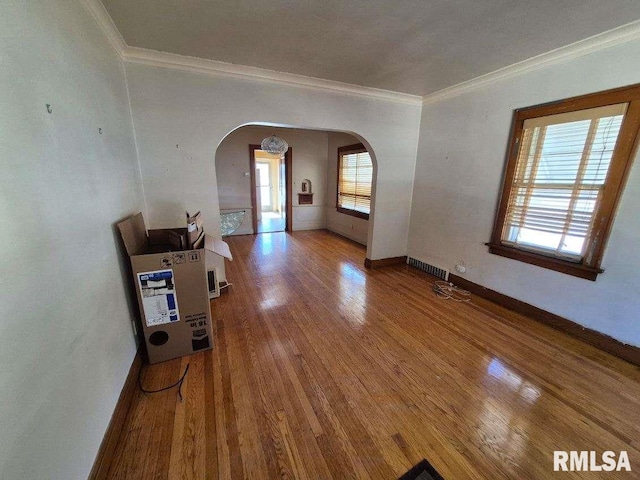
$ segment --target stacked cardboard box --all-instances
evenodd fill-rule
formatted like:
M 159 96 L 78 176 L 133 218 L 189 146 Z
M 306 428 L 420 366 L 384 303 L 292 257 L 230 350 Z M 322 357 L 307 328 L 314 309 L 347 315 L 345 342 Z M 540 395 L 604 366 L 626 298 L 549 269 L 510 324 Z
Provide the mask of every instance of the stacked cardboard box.
M 191 217 L 187 228 L 146 230 L 142 212 L 119 223 L 118 227 L 131 262 L 137 297 L 142 320 L 142 327 L 150 363 L 155 363 L 186 355 L 213 347 L 213 338 L 208 284 L 205 257 L 209 255 L 219 255 L 230 260 L 232 256 L 226 243 L 204 234 L 199 213 Z

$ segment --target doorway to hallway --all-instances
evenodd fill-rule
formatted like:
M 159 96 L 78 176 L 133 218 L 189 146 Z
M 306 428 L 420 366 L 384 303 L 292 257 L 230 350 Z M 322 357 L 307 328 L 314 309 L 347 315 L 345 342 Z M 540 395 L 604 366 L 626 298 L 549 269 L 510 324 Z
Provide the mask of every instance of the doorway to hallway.
M 292 153 L 291 148 L 282 156 L 270 154 L 262 150 L 259 145 L 249 145 L 251 184 L 252 220 L 254 232 L 259 233 L 286 231 L 291 231 L 291 159 Z

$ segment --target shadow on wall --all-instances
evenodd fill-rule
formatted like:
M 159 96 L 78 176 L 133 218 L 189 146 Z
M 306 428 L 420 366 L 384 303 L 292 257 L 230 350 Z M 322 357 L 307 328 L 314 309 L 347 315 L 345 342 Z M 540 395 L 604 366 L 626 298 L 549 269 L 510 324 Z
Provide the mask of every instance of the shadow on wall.
M 123 239 L 116 225 L 129 217 L 125 217 L 112 224 L 112 233 L 118 254 L 118 265 L 126 299 L 129 316 L 135 324 L 132 328 L 137 348 L 141 345 L 142 339 L 142 323 L 138 306 L 138 302 L 135 294 L 136 288 L 133 278 L 132 266 L 123 241 Z

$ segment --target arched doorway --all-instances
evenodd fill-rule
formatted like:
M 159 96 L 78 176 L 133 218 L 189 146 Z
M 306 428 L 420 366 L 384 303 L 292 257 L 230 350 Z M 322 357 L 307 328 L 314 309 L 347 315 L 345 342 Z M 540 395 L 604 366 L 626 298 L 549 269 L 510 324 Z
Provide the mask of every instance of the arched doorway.
M 253 169 L 250 153 L 264 137 L 274 133 L 287 141 L 291 147 L 290 190 L 288 195 L 290 208 L 288 218 L 290 222 L 288 231 L 320 229 L 328 229 L 368 247 L 375 206 L 375 187 L 377 176 L 377 166 L 374 153 L 364 139 L 351 132 L 285 127 L 279 127 L 252 124 L 240 126 L 229 133 L 220 143 L 216 152 L 216 169 L 217 187 L 221 219 L 243 211 L 243 220 L 230 235 L 257 234 L 253 219 L 256 211 L 250 196 L 261 187 L 252 181 Z M 337 209 L 338 158 L 339 148 L 362 143 L 371 158 L 370 211 L 366 218 L 347 215 Z

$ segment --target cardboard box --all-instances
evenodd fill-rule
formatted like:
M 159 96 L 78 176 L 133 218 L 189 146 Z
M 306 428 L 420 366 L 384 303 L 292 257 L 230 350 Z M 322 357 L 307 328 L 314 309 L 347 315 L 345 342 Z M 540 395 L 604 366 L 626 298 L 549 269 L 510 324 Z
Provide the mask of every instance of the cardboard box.
M 148 230 L 148 240 L 152 249 L 157 246 L 161 248 L 168 246 L 170 246 L 172 250 L 184 250 L 189 249 L 187 238 L 187 228 L 177 229 L 166 229 Z
M 150 364 L 188 355 L 198 351 L 213 348 L 213 336 L 205 256 L 215 254 L 231 260 L 232 256 L 226 243 L 201 233 L 194 248 L 188 248 L 188 229 L 184 228 L 156 230 L 151 230 L 147 233 L 141 212 L 117 224 L 131 262 L 142 323 L 142 327 Z
M 203 233 L 203 225 L 201 213 L 199 210 L 195 215 L 191 216 L 188 212 L 186 212 L 187 222 L 187 237 L 189 248 L 193 248 L 196 242 L 199 240 Z

